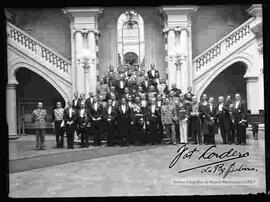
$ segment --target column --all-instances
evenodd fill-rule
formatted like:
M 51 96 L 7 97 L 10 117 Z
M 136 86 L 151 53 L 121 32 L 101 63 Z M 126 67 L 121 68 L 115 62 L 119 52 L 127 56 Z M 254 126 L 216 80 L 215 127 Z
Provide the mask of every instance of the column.
M 178 30 L 176 31 L 181 30 L 180 40 L 182 52 L 184 52 L 186 57 L 182 57 L 182 59 L 185 59 L 184 62 L 181 67 L 181 75 L 180 79 L 181 81 L 178 80 L 177 82 L 181 89 L 181 90 L 185 92 L 188 86 L 193 83 L 192 72 L 193 68 L 192 65 L 191 34 L 186 31 L 191 30 L 191 16 L 192 12 L 197 11 L 198 7 L 198 6 L 189 5 L 187 6 L 166 6 L 162 7 L 162 11 L 166 14 L 166 23 L 165 23 L 168 28 Z M 176 73 L 171 71 L 168 72 L 171 74 Z M 173 76 L 169 76 L 170 78 Z M 168 67 L 171 68 L 170 66 Z
M 72 85 L 72 92 L 70 96 L 70 98 L 72 98 L 74 93 L 75 92 L 77 91 L 76 74 L 76 69 L 77 63 L 75 59 L 76 58 L 75 41 L 75 30 L 72 25 L 70 26 L 71 30 L 71 59 L 72 57 L 71 64 L 71 69 Z
M 6 110 L 7 117 L 8 131 L 9 135 L 9 139 L 11 139 L 18 138 L 17 127 L 17 113 L 16 108 L 17 110 L 16 103 L 16 87 L 18 83 L 9 83 L 8 85 L 7 83 L 6 96 L 6 100 L 7 108 L 6 106 L 7 112 Z
M 175 37 L 175 33 L 173 29 L 169 30 L 168 35 L 167 52 L 168 52 L 167 56 L 168 60 L 168 84 L 170 89 L 171 85 L 175 83 L 176 82 L 175 77 L 176 72 L 175 68 L 174 59 L 174 51 Z
M 76 89 L 79 93 L 83 93 L 85 92 L 84 85 L 84 70 L 82 66 L 80 65 L 77 60 L 78 54 L 79 56 L 83 48 L 83 36 L 81 32 L 79 31 L 78 30 L 75 34 L 75 39 L 76 57 L 75 55 L 76 59 L 75 58 L 76 62 L 76 77 L 77 89 Z
M 247 109 L 251 111 L 251 114 L 255 114 L 259 113 L 259 107 L 258 96 L 254 96 L 254 92 L 258 92 L 258 77 L 246 77 L 247 97 Z
M 178 87 L 183 91 L 181 92 L 186 92 L 187 88 L 189 84 L 189 74 L 188 70 L 189 66 L 187 58 L 188 56 L 188 36 L 187 31 L 186 29 L 182 29 L 180 33 L 180 41 L 181 53 L 180 53 L 182 58 L 181 59 L 181 64 L 182 62 L 181 69 L 180 77 L 181 81 L 178 83 L 182 84 Z
M 97 79 L 96 62 L 96 44 L 95 33 L 92 31 L 91 30 L 88 34 L 87 41 L 88 39 L 88 47 L 90 51 L 92 60 L 91 62 L 90 60 L 90 64 L 89 75 L 87 79 L 87 94 L 90 91 L 94 92 L 94 94 L 96 93 Z

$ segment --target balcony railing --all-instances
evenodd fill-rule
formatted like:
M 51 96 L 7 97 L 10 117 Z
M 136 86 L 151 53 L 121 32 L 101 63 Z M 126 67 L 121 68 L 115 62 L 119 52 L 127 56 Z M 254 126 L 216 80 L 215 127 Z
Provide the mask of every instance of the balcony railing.
M 70 72 L 71 66 L 70 61 L 69 61 L 62 56 L 58 54 L 45 45 L 41 43 L 37 40 L 19 28 L 12 24 L 8 22 L 7 23 L 7 34 L 8 40 L 12 40 L 13 41 L 17 44 L 24 47 L 25 48 L 29 51 L 48 63 L 50 64 L 54 67 L 67 74 L 71 73 Z
M 235 29 L 227 35 L 221 39 L 204 51 L 199 55 L 193 59 L 193 67 L 195 68 L 195 72 L 201 71 L 204 67 L 212 61 L 226 54 L 231 49 L 239 44 L 241 44 L 241 41 L 245 40 L 245 39 L 251 32 L 250 28 L 250 24 L 254 18 L 250 18 L 250 19 Z

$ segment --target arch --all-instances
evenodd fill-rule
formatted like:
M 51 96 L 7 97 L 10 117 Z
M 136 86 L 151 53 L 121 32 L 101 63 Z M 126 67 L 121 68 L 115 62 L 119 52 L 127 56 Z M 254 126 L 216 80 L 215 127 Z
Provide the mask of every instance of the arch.
M 67 92 L 64 91 L 63 86 L 58 80 L 59 79 L 52 78 L 51 75 L 50 75 L 36 66 L 35 65 L 31 65 L 25 61 L 19 60 L 10 67 L 8 69 L 8 83 L 17 83 L 16 76 L 17 71 L 22 68 L 25 68 L 30 70 L 37 74 L 43 78 L 53 86 L 59 93 L 64 99 L 64 100 L 68 100 L 69 96 L 70 97 Z
M 253 64 L 246 56 L 242 55 L 234 57 L 227 62 L 223 65 L 219 66 L 218 64 L 208 77 L 204 78 L 204 82 L 202 84 L 199 88 L 195 88 L 197 89 L 197 98 L 199 99 L 204 91 L 211 82 L 222 72 L 230 66 L 234 64 L 235 63 L 239 62 L 243 63 L 246 67 L 246 74 L 252 71 Z
M 124 60 L 126 61 L 128 59 L 134 59 L 134 63 L 133 61 L 134 64 L 138 63 L 138 55 L 136 53 L 132 52 L 128 52 L 124 54 Z
M 121 60 L 119 60 L 124 62 L 124 56 L 126 52 L 135 52 L 139 59 L 138 63 L 141 64 L 145 56 L 145 49 L 144 40 L 145 36 L 144 29 L 144 21 L 141 15 L 134 9 L 126 9 L 125 11 L 121 12 L 117 19 L 117 47 L 118 55 L 119 53 Z M 127 35 L 131 37 L 124 36 L 124 28 L 126 32 L 127 31 L 128 31 L 129 23 L 131 23 L 134 27 L 134 28 L 130 30 L 130 33 L 131 34 Z M 127 48 L 127 50 L 124 50 L 124 47 Z M 133 32 L 134 36 L 131 36 Z

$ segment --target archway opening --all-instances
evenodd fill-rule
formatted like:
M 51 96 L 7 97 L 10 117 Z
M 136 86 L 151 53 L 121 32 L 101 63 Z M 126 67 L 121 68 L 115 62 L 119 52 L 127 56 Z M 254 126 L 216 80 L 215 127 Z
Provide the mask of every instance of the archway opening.
M 217 100 L 218 96 L 222 96 L 226 97 L 227 95 L 231 95 L 233 99 L 235 93 L 240 93 L 240 94 L 244 100 L 246 100 L 247 92 L 246 86 L 246 82 L 244 76 L 246 72 L 246 66 L 247 65 L 242 62 L 237 62 L 231 65 L 219 74 L 207 87 L 204 91 L 203 93 L 207 93 L 208 97 L 212 96 L 213 97 Z
M 47 81 L 39 75 L 30 70 L 26 68 L 20 68 L 16 73 L 16 77 L 18 84 L 16 89 L 17 103 L 18 130 L 19 134 L 31 133 L 34 131 L 31 129 L 32 125 L 31 122 L 32 112 L 37 106 L 37 102 L 43 102 L 44 107 L 47 111 L 48 129 L 50 131 L 50 122 L 52 122 L 52 114 L 56 104 L 58 101 L 62 102 L 62 106 L 65 107 L 65 101 L 58 91 Z
M 134 65 L 138 63 L 138 55 L 136 53 L 132 52 L 129 52 L 125 54 L 124 57 L 125 64 Z
M 137 54 L 137 61 L 133 63 L 142 66 L 144 59 L 145 52 L 144 33 L 144 23 L 143 19 L 140 14 L 133 10 L 127 10 L 127 11 L 121 14 L 118 19 L 117 24 L 117 36 L 118 44 L 117 42 L 118 51 L 118 55 L 119 65 L 129 64 L 130 60 L 126 60 L 126 57 L 125 59 L 126 54 L 130 52 L 135 53 L 136 56 Z

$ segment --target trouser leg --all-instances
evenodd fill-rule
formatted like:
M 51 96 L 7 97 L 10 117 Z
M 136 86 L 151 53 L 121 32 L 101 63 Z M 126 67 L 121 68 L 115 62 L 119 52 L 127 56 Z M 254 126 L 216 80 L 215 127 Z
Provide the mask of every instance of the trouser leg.
M 40 140 L 40 144 L 41 148 L 44 148 L 45 146 L 45 129 L 41 129 Z
M 36 129 L 35 131 L 36 143 L 36 148 L 40 148 L 40 129 Z

